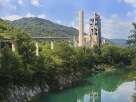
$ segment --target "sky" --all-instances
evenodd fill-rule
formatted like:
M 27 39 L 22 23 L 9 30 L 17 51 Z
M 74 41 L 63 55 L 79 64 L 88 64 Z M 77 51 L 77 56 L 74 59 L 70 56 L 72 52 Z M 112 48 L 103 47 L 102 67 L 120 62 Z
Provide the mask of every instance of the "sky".
M 130 30 L 133 29 L 132 22 L 136 22 L 136 0 L 0 0 L 0 18 L 7 20 L 11 20 L 11 21 L 19 19 L 23 17 L 36 17 L 46 19 L 51 21 L 55 23 L 61 24 L 61 25 L 73 27 L 78 29 L 78 21 L 79 11 L 84 11 L 84 32 L 88 33 L 89 31 L 89 19 L 92 18 L 94 12 L 97 12 L 101 17 L 101 33 L 102 37 L 112 39 L 128 39 L 128 37 L 133 33 L 130 33 Z

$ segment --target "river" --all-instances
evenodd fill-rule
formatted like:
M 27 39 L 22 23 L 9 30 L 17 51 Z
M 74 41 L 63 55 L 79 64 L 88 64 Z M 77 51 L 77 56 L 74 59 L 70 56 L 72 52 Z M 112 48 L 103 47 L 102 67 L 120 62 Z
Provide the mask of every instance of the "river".
M 53 91 L 47 94 L 48 93 L 44 93 L 40 94 L 31 101 L 34 102 L 136 102 L 136 96 L 135 92 L 136 86 L 136 71 L 128 69 L 126 70 L 116 70 L 115 72 L 105 73 L 101 73 L 88 76 L 80 85 L 69 88 L 63 90 L 59 90 Z

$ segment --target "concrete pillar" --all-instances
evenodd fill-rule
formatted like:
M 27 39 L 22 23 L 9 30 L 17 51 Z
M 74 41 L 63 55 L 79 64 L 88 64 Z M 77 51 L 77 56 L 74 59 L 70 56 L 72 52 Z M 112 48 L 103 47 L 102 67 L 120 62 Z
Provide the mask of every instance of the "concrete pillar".
M 104 38 L 102 44 L 106 43 L 105 39 Z
M 84 45 L 84 41 L 83 40 L 84 38 L 83 39 L 84 36 L 84 19 L 83 14 L 84 16 L 83 11 L 80 11 L 79 14 L 79 46 L 83 46 Z
M 39 54 L 39 50 L 38 41 L 36 41 L 36 56 L 40 55 Z
M 69 39 L 69 46 L 71 46 L 71 41 Z
M 73 40 L 74 46 L 76 46 L 76 40 L 74 35 Z
M 15 52 L 15 46 L 13 42 L 12 45 L 12 51 Z
M 77 102 L 83 102 L 83 100 L 79 99 L 77 99 Z
M 54 49 L 54 41 L 51 41 L 51 49 Z
M 0 50 L 1 48 L 1 41 L 0 43 Z

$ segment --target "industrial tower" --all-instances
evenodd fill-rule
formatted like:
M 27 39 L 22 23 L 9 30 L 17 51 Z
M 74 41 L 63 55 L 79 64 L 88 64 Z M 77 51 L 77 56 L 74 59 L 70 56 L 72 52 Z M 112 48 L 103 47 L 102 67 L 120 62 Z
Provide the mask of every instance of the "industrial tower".
M 79 14 L 79 46 L 83 46 L 84 44 L 84 15 L 83 11 L 80 11 Z
M 90 19 L 90 25 L 89 32 L 91 44 L 91 47 L 95 46 L 93 45 L 98 45 L 100 48 L 101 42 L 101 22 L 100 15 L 98 15 L 98 14 L 94 12 L 93 18 Z

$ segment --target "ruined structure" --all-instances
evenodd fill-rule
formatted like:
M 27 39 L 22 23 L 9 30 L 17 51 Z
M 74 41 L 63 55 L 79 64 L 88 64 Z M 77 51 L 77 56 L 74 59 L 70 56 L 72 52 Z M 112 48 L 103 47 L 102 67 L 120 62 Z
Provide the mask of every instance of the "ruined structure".
M 101 42 L 101 22 L 100 15 L 98 15 L 98 14 L 94 12 L 93 18 L 92 18 L 88 21 L 90 21 L 90 26 L 89 31 L 90 39 L 91 47 L 95 46 L 93 45 L 98 45 L 100 48 Z

